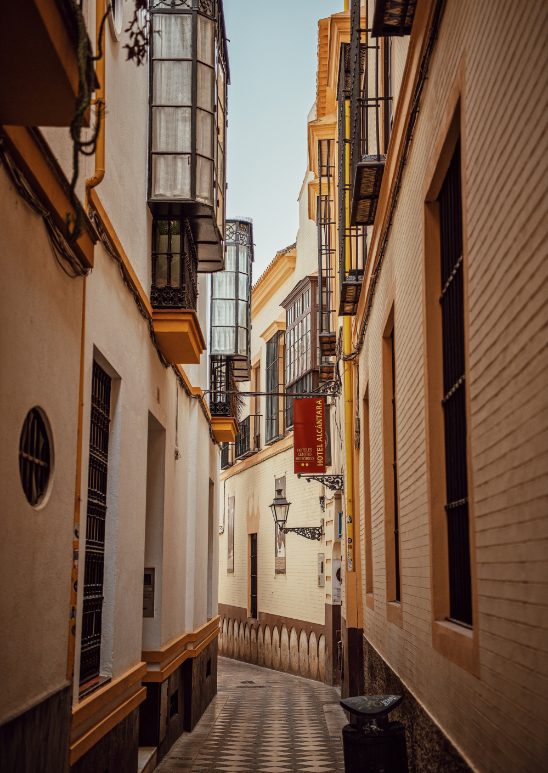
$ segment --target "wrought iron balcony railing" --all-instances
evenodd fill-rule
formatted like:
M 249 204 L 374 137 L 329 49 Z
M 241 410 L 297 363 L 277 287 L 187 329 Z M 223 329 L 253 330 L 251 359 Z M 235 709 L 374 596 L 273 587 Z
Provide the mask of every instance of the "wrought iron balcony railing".
M 349 139 L 346 135 L 346 122 L 347 112 L 351 106 L 350 51 L 350 44 L 342 44 L 338 91 L 338 237 L 339 259 L 339 285 L 340 293 L 338 314 L 342 316 L 356 314 L 365 270 L 366 252 L 366 228 L 352 226 L 350 216 L 350 200 L 351 194 L 350 171 L 351 160 Z
M 414 18 L 417 2 L 417 0 L 376 0 L 371 33 L 373 37 L 401 36 L 410 34 Z
M 235 455 L 236 459 L 241 459 L 260 451 L 260 415 L 249 415 L 239 423 L 239 430 L 236 437 L 235 448 Z
M 212 416 L 231 417 L 237 418 L 238 407 L 235 392 L 235 385 L 232 362 L 228 357 L 210 357 L 210 411 Z
M 197 302 L 197 277 L 198 263 L 192 234 L 187 219 L 155 219 L 153 225 L 152 276 L 151 303 L 154 308 L 175 308 L 196 310 Z
M 360 15 L 360 0 L 351 0 L 350 85 L 350 123 L 351 127 L 350 146 L 351 180 L 351 225 L 373 225 L 375 218 L 385 164 L 385 156 L 389 141 L 391 100 L 390 87 L 390 41 L 382 42 L 373 38 Z

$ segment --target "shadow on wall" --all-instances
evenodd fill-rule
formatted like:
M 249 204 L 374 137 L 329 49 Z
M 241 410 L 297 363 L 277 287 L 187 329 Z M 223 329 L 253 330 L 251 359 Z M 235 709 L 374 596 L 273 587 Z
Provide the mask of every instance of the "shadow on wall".
M 313 631 L 309 635 L 302 629 L 299 634 L 293 626 L 289 632 L 284 624 L 280 629 L 275 625 L 271 631 L 270 626 L 261 624 L 251 624 L 227 618 L 222 618 L 222 626 L 219 638 L 219 654 L 228 657 L 325 682 L 325 638 L 323 634 L 318 637 Z

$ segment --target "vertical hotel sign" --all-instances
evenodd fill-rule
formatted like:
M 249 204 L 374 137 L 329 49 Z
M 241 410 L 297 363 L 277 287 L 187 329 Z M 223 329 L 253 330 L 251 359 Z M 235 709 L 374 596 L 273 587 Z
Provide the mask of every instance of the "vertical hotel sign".
M 326 444 L 325 425 L 325 398 L 321 397 L 313 398 L 295 398 L 293 404 L 294 448 L 294 473 L 311 474 L 325 473 L 326 468 L 325 459 Z

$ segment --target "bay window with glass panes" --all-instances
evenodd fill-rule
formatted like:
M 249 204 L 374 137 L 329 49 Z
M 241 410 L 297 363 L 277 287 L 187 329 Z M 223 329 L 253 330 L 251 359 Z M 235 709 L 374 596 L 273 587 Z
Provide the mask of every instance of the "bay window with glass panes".
M 227 59 L 221 0 L 151 0 L 150 73 L 150 116 L 149 203 L 154 215 L 163 217 L 188 216 L 194 234 L 200 271 L 214 271 L 222 268 L 224 255 L 223 245 L 225 222 L 225 162 Z
M 309 276 L 301 280 L 290 294 L 281 304 L 286 310 L 285 361 L 285 380 L 287 393 L 295 393 L 312 392 L 317 389 L 318 383 L 317 306 L 317 276 Z M 285 423 L 287 429 L 293 426 L 293 399 L 286 396 L 285 411 Z
M 225 269 L 212 275 L 211 310 L 211 331 L 210 352 L 212 356 L 223 356 L 231 358 L 234 379 L 238 381 L 247 380 L 250 374 L 250 315 L 253 250 L 253 235 L 252 224 L 250 220 L 239 219 L 227 221 Z

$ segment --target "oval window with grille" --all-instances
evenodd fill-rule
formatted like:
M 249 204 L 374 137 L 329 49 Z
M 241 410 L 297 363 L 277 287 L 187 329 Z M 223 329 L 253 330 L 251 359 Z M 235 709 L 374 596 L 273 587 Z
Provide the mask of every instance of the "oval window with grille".
M 46 417 L 37 406 L 30 410 L 25 419 L 21 433 L 19 447 L 19 467 L 22 486 L 26 497 L 31 505 L 36 506 L 42 502 L 47 491 L 51 474 L 52 462 L 52 451 L 49 430 Z

